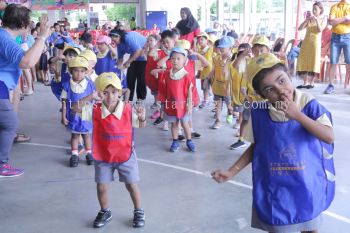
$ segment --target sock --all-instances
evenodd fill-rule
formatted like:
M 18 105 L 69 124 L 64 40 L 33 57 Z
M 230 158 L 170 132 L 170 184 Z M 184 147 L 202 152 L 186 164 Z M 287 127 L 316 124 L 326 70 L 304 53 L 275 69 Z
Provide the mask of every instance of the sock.
M 177 142 L 179 140 L 177 139 L 173 139 L 173 142 Z
M 244 141 L 244 137 L 240 136 L 239 139 L 239 141 Z
M 190 129 L 192 134 L 193 133 L 195 132 L 193 128 Z
M 79 155 L 79 153 L 77 149 L 72 149 L 71 153 L 73 154 L 71 155 Z
M 101 208 L 102 213 L 103 212 L 110 211 L 110 209 L 108 208 Z
M 192 139 L 187 139 L 186 142 L 190 142 L 191 140 Z
M 89 148 L 86 148 L 86 153 L 90 153 L 91 155 L 92 151 L 90 148 Z

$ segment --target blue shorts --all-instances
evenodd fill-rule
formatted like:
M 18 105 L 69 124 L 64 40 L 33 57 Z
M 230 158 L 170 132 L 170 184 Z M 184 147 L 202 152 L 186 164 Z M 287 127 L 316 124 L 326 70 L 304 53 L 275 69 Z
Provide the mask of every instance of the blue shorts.
M 330 63 L 333 64 L 338 64 L 340 55 L 342 50 L 343 50 L 344 55 L 344 59 L 346 64 L 350 64 L 350 33 L 344 34 L 340 34 L 332 33 L 330 48 Z
M 114 171 L 117 170 L 119 175 L 119 181 L 127 184 L 131 184 L 136 183 L 140 180 L 139 176 L 139 172 L 136 154 L 134 148 L 132 150 L 132 154 L 129 159 L 129 160 L 123 163 L 108 163 L 101 161 L 95 161 L 95 182 L 98 183 L 109 183 L 113 181 L 114 181 Z

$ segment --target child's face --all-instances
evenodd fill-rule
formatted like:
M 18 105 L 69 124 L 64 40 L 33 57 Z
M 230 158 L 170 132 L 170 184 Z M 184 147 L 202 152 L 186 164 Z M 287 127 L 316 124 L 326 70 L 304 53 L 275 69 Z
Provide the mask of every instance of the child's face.
M 175 40 L 173 38 L 167 37 L 163 39 L 163 46 L 165 50 L 171 50 L 175 45 Z
M 71 59 L 75 57 L 77 57 L 72 54 L 68 53 L 69 54 L 65 55 L 65 63 L 68 64 Z
M 107 43 L 97 43 L 97 47 L 99 51 L 99 52 L 104 53 L 108 48 L 106 44 Z
M 267 73 L 267 74 L 262 80 L 260 86 L 260 91 L 263 96 L 268 99 L 268 101 L 274 104 L 275 103 L 279 101 L 286 101 L 286 99 L 290 101 L 293 101 L 294 88 L 290 79 L 288 75 L 282 70 L 276 69 L 271 72 Z
M 198 41 L 199 46 L 203 48 L 207 46 L 208 44 L 208 40 L 204 37 L 200 37 L 199 36 Z
M 219 48 L 220 54 L 223 56 L 228 56 L 230 54 L 231 50 L 231 48 L 229 47 L 227 48 Z
M 107 86 L 103 92 L 103 102 L 104 104 L 107 108 L 114 107 L 116 106 L 119 100 L 119 96 L 121 93 L 121 91 L 114 87 L 115 86 L 109 85 L 108 88 Z
M 256 57 L 260 55 L 265 53 L 269 53 L 269 51 L 268 47 L 264 46 L 266 45 L 261 45 L 257 44 L 255 45 L 253 45 L 252 52 L 254 57 Z
M 154 48 L 157 44 L 157 40 L 155 40 L 155 38 L 151 36 L 149 38 L 148 36 L 147 42 L 150 48 Z
M 80 67 L 76 67 L 72 68 L 72 77 L 75 82 L 78 82 L 83 80 L 86 74 L 87 70 L 86 68 Z
M 171 61 L 173 65 L 173 67 L 175 70 L 179 70 L 183 68 L 185 65 L 187 57 L 186 59 L 185 55 L 181 54 L 182 53 L 173 52 L 171 57 Z

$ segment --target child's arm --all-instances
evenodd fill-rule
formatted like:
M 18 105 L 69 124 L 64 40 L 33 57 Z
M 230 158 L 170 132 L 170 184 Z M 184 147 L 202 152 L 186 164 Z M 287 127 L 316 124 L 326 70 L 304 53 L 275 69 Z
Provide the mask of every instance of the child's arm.
M 253 157 L 254 148 L 254 144 L 251 144 L 250 146 L 243 154 L 227 171 L 219 170 L 213 171 L 211 174 L 214 180 L 218 182 L 218 183 L 222 183 L 227 181 L 233 177 L 237 174 L 251 162 Z
M 124 102 L 129 102 L 130 92 L 131 91 L 127 88 L 125 88 L 122 90 L 122 94 L 124 97 Z
M 156 78 L 157 80 L 158 78 L 158 74 L 163 71 L 165 70 L 163 69 L 162 69 L 156 68 L 158 69 L 154 69 L 150 71 L 150 74 Z
M 203 68 L 205 68 L 209 66 L 209 62 L 208 61 L 204 56 L 199 53 L 195 52 L 191 50 L 190 49 L 190 54 L 193 55 L 195 55 L 199 61 L 200 61 Z
M 138 118 L 139 126 L 138 128 L 142 128 L 146 126 L 146 117 L 145 110 L 144 106 L 138 106 L 134 108 Z
M 81 99 L 77 102 L 72 104 L 71 108 L 73 112 L 80 113 L 82 113 L 82 109 L 86 104 L 90 104 L 93 100 L 97 101 L 101 101 L 103 100 L 103 96 L 100 92 L 96 91 L 93 92 L 93 93 Z
M 67 99 L 62 99 L 61 104 L 62 102 L 61 108 L 62 106 L 61 122 L 64 126 L 67 126 L 69 122 L 68 121 L 66 117 L 67 111 L 66 107 L 66 103 Z
M 287 99 L 285 97 L 283 104 L 278 104 L 283 106 L 275 106 L 277 107 L 285 113 L 287 117 L 293 119 L 297 121 L 310 133 L 319 139 L 325 142 L 325 143 L 332 144 L 334 141 L 334 137 L 333 128 L 322 124 L 312 119 L 306 115 L 301 112 L 297 107 L 295 102 Z
M 111 56 L 113 59 L 117 59 L 117 54 L 116 49 L 111 46 L 111 44 L 108 45 L 108 46 L 110 53 L 111 51 Z
M 191 115 L 192 113 L 192 105 L 193 107 L 192 98 L 192 91 L 193 87 L 192 82 L 191 84 L 188 91 L 187 100 L 186 106 L 187 114 Z
M 166 62 L 169 58 L 169 56 L 166 56 L 164 57 L 158 61 L 157 66 L 159 68 L 166 68 Z

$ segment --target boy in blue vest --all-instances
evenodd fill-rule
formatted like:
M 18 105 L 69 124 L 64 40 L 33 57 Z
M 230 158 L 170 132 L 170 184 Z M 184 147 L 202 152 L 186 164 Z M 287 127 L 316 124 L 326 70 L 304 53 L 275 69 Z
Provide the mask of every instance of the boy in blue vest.
M 227 181 L 238 173 L 252 161 L 253 191 L 252 227 L 271 232 L 317 232 L 321 222 L 321 213 L 328 208 L 334 198 L 335 186 L 335 174 L 333 161 L 334 137 L 330 112 L 309 94 L 295 90 L 287 73 L 286 68 L 274 54 L 265 53 L 253 59 L 248 65 L 248 80 L 250 80 L 255 91 L 267 101 L 251 103 L 252 111 L 247 127 L 247 140 L 252 143 L 239 159 L 226 171 L 219 170 L 212 172 L 213 178 L 220 183 Z
M 146 122 L 144 107 L 140 106 L 133 107 L 128 103 L 124 102 L 119 99 L 122 94 L 122 88 L 120 80 L 114 72 L 106 72 L 98 76 L 95 82 L 96 88 L 98 95 L 95 93 L 86 98 L 81 101 L 81 109 L 85 108 L 84 103 L 88 103 L 93 99 L 97 100 L 102 99 L 102 103 L 94 104 L 92 108 L 93 134 L 93 154 L 95 161 L 95 180 L 97 184 L 97 190 L 98 198 L 101 208 L 94 222 L 93 227 L 98 228 L 103 227 L 107 222 L 111 220 L 112 216 L 108 201 L 108 184 L 114 180 L 113 174 L 116 169 L 119 174 L 119 181 L 124 182 L 134 204 L 134 210 L 133 227 L 137 228 L 145 226 L 145 216 L 144 211 L 141 207 L 141 195 L 137 183 L 139 180 L 139 172 L 133 137 L 133 128 L 139 128 L 144 127 Z

